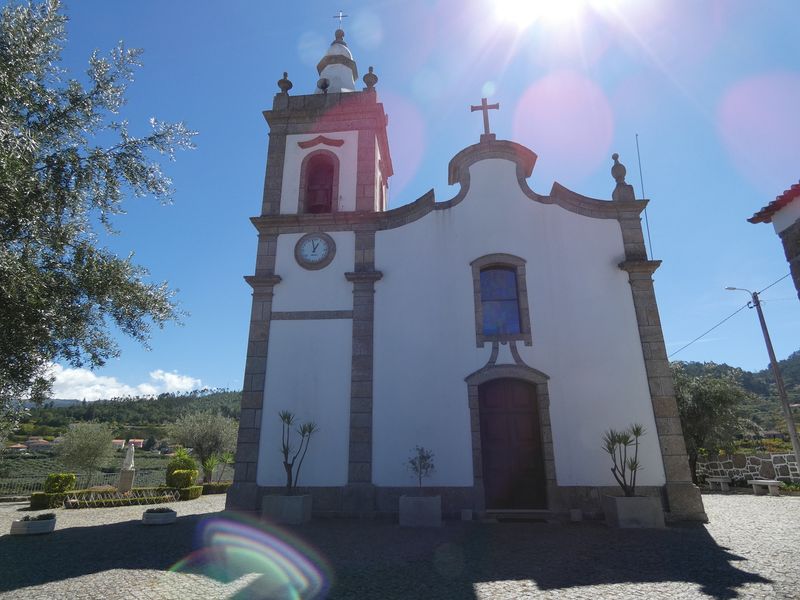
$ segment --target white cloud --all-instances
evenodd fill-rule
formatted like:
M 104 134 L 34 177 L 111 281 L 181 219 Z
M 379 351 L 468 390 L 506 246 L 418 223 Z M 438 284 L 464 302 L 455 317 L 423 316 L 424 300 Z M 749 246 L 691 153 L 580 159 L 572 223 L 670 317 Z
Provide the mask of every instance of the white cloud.
M 53 398 L 77 399 L 91 401 L 116 397 L 131 396 L 145 396 L 171 392 L 184 392 L 203 388 L 201 380 L 190 376 L 158 369 L 149 373 L 150 381 L 137 384 L 132 386 L 118 381 L 115 377 L 105 376 L 100 376 L 87 369 L 81 368 L 66 368 L 55 363 L 51 369 L 51 373 L 54 378 L 53 391 Z

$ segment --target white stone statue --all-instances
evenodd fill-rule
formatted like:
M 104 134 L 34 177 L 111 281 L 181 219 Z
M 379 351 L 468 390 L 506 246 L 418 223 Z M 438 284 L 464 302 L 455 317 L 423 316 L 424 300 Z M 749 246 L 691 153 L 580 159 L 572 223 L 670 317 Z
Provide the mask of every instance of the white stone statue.
M 123 470 L 134 470 L 134 445 L 131 443 L 129 443 L 122 467 Z

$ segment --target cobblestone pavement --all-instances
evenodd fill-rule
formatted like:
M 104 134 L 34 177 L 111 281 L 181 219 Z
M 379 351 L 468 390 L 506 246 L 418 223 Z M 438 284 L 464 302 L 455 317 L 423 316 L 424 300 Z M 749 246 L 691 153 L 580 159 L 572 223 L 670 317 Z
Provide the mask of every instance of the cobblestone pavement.
M 138 523 L 143 508 L 59 510 L 56 531 L 48 536 L 9 537 L 10 521 L 24 514 L 20 505 L 0 505 L 0 597 L 17 599 L 130 598 L 292 598 L 262 558 L 256 561 L 254 547 L 287 551 L 278 539 L 303 540 L 328 559 L 329 598 L 377 599 L 410 598 L 499 600 L 529 598 L 603 599 L 644 598 L 800 598 L 800 498 L 714 494 L 703 496 L 710 522 L 707 526 L 671 527 L 665 530 L 613 530 L 599 523 L 584 522 L 575 524 L 450 522 L 438 530 L 407 530 L 385 521 L 316 520 L 308 525 L 267 533 L 236 524 L 223 539 L 239 553 L 212 554 L 213 571 L 193 566 L 174 572 L 167 569 L 202 545 L 197 527 L 209 518 L 220 524 L 225 496 L 211 496 L 172 505 L 179 513 L 178 523 L 164 527 L 145 527 Z

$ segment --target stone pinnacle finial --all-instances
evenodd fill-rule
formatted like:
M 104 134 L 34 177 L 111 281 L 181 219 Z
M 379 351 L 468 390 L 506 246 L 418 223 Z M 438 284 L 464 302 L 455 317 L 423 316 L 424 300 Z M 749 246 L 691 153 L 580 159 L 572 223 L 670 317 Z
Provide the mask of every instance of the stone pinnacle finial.
M 368 73 L 364 75 L 362 79 L 364 83 L 365 83 L 367 87 L 367 91 L 374 91 L 374 87 L 378 80 L 378 77 L 374 74 L 372 65 L 368 69 Z
M 340 44 L 347 45 L 345 41 L 344 42 L 344 38 L 345 32 L 341 29 L 337 29 L 335 32 L 335 38 L 334 43 L 338 43 Z
M 327 94 L 328 88 L 330 87 L 330 83 L 329 79 L 325 78 L 320 78 L 317 83 L 317 87 L 321 90 L 323 94 Z
M 614 163 L 611 169 L 611 174 L 616 183 L 615 189 L 612 193 L 612 199 L 615 201 L 635 201 L 635 196 L 633 186 L 625 182 L 626 170 L 625 166 L 619 162 L 619 156 L 617 152 L 611 155 Z
M 625 184 L 626 169 L 625 166 L 618 161 L 619 156 L 618 153 L 614 153 L 612 157 L 614 164 L 611 169 L 612 176 L 618 184 Z
M 276 83 L 283 94 L 287 94 L 288 92 L 293 86 L 292 82 L 288 78 L 288 72 L 283 72 L 283 78 Z

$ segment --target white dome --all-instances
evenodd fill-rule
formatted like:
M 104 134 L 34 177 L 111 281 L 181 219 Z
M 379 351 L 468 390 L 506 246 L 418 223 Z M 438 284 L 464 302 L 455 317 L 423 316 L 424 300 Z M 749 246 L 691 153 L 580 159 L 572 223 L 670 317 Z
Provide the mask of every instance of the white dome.
M 340 42 L 334 41 L 329 48 L 325 54 L 325 56 L 336 56 L 334 55 L 344 56 L 352 60 L 352 54 L 347 46 Z
M 325 83 L 324 91 L 319 85 L 314 93 L 341 92 L 350 92 L 355 91 L 355 81 L 358 76 L 357 66 L 348 47 L 344 41 L 344 30 L 338 29 L 335 33 L 335 40 L 317 65 L 317 70 L 320 76 L 320 82 Z

